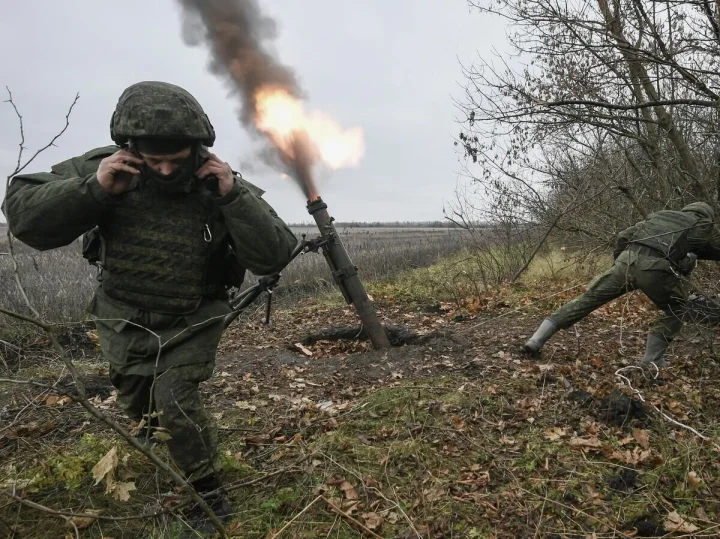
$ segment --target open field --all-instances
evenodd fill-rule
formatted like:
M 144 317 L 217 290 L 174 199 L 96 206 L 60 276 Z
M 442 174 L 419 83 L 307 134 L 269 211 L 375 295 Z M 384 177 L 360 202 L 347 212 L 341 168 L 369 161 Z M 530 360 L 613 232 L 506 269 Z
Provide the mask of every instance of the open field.
M 440 258 L 457 253 L 464 247 L 463 233 L 459 231 L 436 229 L 363 229 L 347 228 L 338 232 L 363 280 L 378 280 L 408 269 L 430 266 Z M 85 317 L 84 310 L 96 285 L 96 268 L 89 266 L 80 254 L 81 243 L 77 242 L 64 248 L 45 252 L 35 251 L 22 244 L 15 244 L 23 281 L 32 302 L 47 319 L 57 322 L 79 321 Z M 328 266 L 321 254 L 309 253 L 299 257 L 286 268 L 276 296 L 295 299 L 320 292 L 336 290 Z M 0 283 L 7 284 L 0 287 L 0 306 L 24 312 L 24 303 L 13 281 L 11 261 L 8 256 L 0 256 Z M 298 235 L 305 233 L 309 238 L 318 234 L 317 229 L 302 228 L 295 230 Z M 6 251 L 4 236 L 0 240 L 0 252 Z M 247 275 L 246 284 L 252 284 L 255 280 L 252 275 Z

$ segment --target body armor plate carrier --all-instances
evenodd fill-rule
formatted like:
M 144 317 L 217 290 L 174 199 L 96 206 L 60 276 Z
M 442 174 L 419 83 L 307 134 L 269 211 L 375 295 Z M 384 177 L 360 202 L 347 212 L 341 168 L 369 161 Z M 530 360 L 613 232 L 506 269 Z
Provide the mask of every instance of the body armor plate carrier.
M 204 296 L 217 291 L 219 285 L 207 285 L 207 277 L 211 240 L 208 220 L 212 205 L 200 194 L 194 191 L 187 195 L 171 196 L 160 192 L 140 182 L 139 187 L 125 194 L 110 220 L 99 228 L 104 244 L 102 282 L 103 289 L 110 297 L 141 309 L 160 313 L 187 314 L 196 310 Z

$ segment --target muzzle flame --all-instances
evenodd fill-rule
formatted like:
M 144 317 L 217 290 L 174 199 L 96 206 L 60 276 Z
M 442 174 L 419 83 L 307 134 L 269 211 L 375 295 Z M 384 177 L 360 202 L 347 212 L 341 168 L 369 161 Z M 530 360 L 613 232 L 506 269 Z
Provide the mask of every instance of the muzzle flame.
M 297 155 L 297 139 L 307 140 L 311 147 L 305 149 L 314 163 L 321 162 L 332 169 L 357 166 L 365 153 L 363 130 L 359 127 L 344 129 L 331 118 L 318 111 L 306 111 L 302 102 L 281 88 L 273 88 L 263 87 L 254 94 L 255 106 L 255 124 L 258 130 L 270 138 L 273 143 L 288 161 L 295 162 L 301 157 Z

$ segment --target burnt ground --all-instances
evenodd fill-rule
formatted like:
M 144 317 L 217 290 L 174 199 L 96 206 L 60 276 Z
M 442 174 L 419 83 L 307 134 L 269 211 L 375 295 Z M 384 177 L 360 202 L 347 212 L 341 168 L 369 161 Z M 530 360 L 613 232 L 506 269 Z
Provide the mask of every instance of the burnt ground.
M 402 304 L 381 296 L 374 299 L 383 322 L 408 329 L 411 343 L 376 352 L 364 339 L 328 339 L 332 335 L 354 336 L 352 331 L 321 329 L 356 327 L 355 313 L 347 306 L 310 300 L 274 311 L 270 327 L 260 323 L 262 308 L 236 321 L 223 340 L 214 377 L 203 385 L 207 407 L 218 423 L 223 464 L 236 514 L 230 532 L 241 537 L 322 537 L 548 537 L 603 537 L 718 536 L 720 523 L 720 393 L 717 382 L 720 362 L 714 355 L 715 330 L 688 326 L 669 352 L 672 367 L 657 375 L 635 369 L 624 370 L 625 382 L 614 372 L 635 365 L 643 350 L 647 326 L 656 312 L 640 294 L 608 305 L 578 325 L 577 332 L 559 332 L 537 360 L 519 355 L 520 346 L 546 314 L 578 291 L 561 292 L 569 283 L 550 283 L 520 290 L 503 289 L 481 300 L 459 305 L 427 301 Z M 0 488 L 7 493 L 14 487 L 19 498 L 69 513 L 94 509 L 102 512 L 99 520 L 74 518 L 82 537 L 175 537 L 182 519 L 170 510 L 183 497 L 144 458 L 57 391 L 6 383 L 0 401 Z M 131 428 L 118 409 L 105 366 L 83 329 L 70 331 L 66 342 L 84 374 L 91 400 L 101 409 Z M 62 537 L 75 531 L 63 519 L 5 496 L 0 502 L 0 533 L 12 537 Z M 6 349 L 7 376 L 61 385 L 70 382 L 58 360 L 37 340 L 23 343 L 14 356 Z M 125 500 L 102 479 L 96 486 L 91 469 L 114 446 L 119 454 L 112 481 L 136 487 Z M 674 424 L 659 414 L 652 405 L 707 438 Z M 155 518 L 136 516 L 164 510 Z M 645 401 L 627 387 L 629 381 Z

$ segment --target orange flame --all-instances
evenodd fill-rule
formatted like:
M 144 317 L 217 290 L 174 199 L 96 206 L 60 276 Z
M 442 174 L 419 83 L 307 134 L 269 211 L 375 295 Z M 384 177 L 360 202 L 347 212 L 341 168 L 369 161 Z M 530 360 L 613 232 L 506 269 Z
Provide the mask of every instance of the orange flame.
M 329 117 L 317 111 L 306 112 L 303 104 L 284 89 L 271 87 L 263 87 L 255 93 L 255 123 L 257 128 L 268 136 L 282 153 L 292 161 L 296 158 L 294 147 L 295 140 L 299 134 L 305 135 L 312 145 L 312 157 L 316 162 L 320 161 L 332 169 L 357 166 L 365 152 L 363 132 L 361 128 L 344 129 Z

